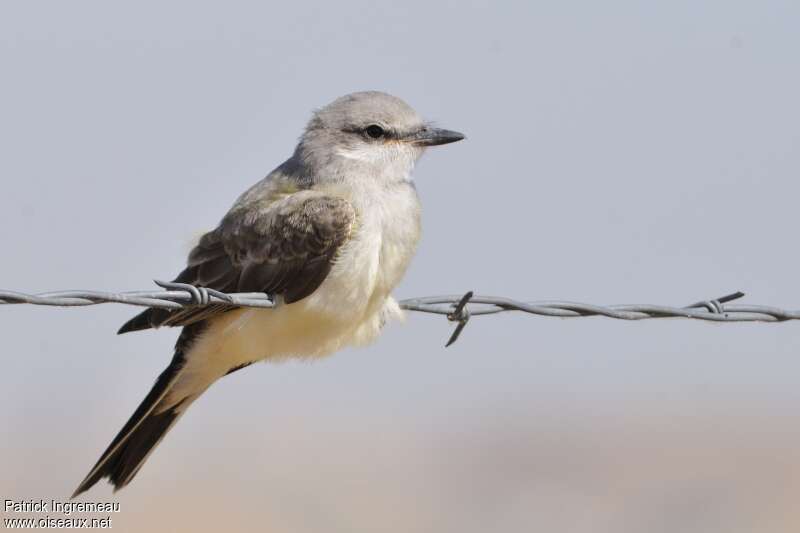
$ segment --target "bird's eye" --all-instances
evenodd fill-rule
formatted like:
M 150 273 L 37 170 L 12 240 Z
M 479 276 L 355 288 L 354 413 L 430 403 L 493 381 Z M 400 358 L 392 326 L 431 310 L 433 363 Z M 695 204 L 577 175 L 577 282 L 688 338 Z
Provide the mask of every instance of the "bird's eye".
M 377 125 L 370 125 L 364 130 L 367 136 L 374 139 L 379 139 L 385 135 L 384 129 Z

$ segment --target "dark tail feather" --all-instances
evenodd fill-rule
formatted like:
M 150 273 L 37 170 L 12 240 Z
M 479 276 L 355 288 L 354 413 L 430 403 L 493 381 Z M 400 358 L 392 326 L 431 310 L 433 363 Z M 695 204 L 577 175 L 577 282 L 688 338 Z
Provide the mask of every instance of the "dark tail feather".
M 151 452 L 184 411 L 185 405 L 180 402 L 161 411 L 157 408 L 174 382 L 184 364 L 184 356 L 192 340 L 200 331 L 203 324 L 199 323 L 184 328 L 176 344 L 175 353 L 170 364 L 160 375 L 151 390 L 105 451 L 89 473 L 72 495 L 72 499 L 89 489 L 101 479 L 105 477 L 114 485 L 115 491 L 125 486 L 131 481 Z
M 173 407 L 162 412 L 154 413 L 156 407 L 163 396 L 177 371 L 170 365 L 159 377 L 150 392 L 104 452 L 92 469 L 73 494 L 73 498 L 90 488 L 102 478 L 107 477 L 117 490 L 127 484 L 150 452 L 176 420 L 179 414 Z

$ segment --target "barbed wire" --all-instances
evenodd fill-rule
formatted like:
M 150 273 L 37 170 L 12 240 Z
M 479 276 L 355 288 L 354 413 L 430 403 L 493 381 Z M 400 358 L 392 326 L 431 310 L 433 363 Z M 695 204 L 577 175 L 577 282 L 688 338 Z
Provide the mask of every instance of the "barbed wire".
M 463 295 L 449 295 L 412 298 L 399 301 L 400 307 L 405 310 L 442 315 L 458 324 L 445 346 L 449 346 L 456 341 L 471 317 L 514 311 L 549 317 L 572 318 L 599 316 L 622 320 L 637 320 L 667 318 L 683 318 L 719 322 L 781 322 L 800 319 L 800 310 L 787 310 L 772 306 L 728 303 L 743 297 L 745 293 L 737 292 L 714 299 L 699 301 L 684 307 L 644 304 L 599 305 L 562 301 L 539 301 L 525 302 L 503 297 L 476 295 L 471 291 Z M 176 309 L 214 305 L 234 307 L 265 308 L 273 307 L 273 302 L 266 293 L 227 293 L 187 284 L 155 280 L 162 290 L 119 292 L 109 292 L 89 290 L 75 290 L 30 294 L 0 289 L 0 305 L 23 304 L 70 307 L 115 303 L 172 310 Z

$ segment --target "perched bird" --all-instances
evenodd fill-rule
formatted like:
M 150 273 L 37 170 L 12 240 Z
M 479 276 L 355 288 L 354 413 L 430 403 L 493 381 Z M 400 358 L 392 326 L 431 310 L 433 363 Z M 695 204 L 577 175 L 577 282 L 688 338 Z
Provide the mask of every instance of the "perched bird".
M 189 254 L 188 265 L 174 281 L 226 292 L 266 292 L 274 302 L 274 308 L 236 308 L 213 306 L 169 310 L 149 308 L 122 325 L 119 334 L 163 326 L 182 326 L 171 363 L 158 377 L 154 386 L 75 491 L 73 498 L 106 477 L 117 491 L 131 481 L 159 441 L 187 409 L 215 380 L 260 360 L 321 357 L 349 345 L 362 345 L 374 340 L 387 320 L 402 313 L 391 293 L 404 274 L 415 252 L 420 233 L 420 204 L 410 172 L 427 147 L 463 140 L 461 133 L 432 127 L 400 98 L 373 91 L 344 95 L 314 113 L 291 157 L 241 195 L 216 228 L 203 236 Z

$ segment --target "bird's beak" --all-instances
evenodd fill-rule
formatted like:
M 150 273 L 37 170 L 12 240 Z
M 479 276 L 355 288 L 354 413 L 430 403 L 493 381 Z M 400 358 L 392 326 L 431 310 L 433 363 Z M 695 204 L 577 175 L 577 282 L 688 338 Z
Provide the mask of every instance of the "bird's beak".
M 465 138 L 463 134 L 458 132 L 439 128 L 429 127 L 425 127 L 410 135 L 407 140 L 418 146 L 433 146 L 446 144 L 459 141 Z

